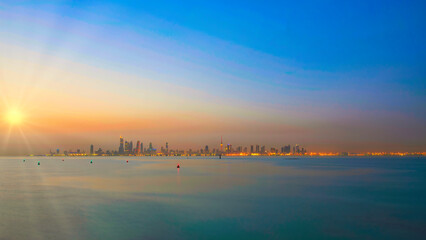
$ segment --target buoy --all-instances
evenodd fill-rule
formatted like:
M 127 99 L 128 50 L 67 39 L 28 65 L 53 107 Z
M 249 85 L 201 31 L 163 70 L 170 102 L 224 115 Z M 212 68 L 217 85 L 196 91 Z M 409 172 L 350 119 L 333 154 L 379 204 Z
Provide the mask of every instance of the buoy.
M 128 160 L 125 161 L 128 163 Z
M 25 159 L 23 159 L 23 162 L 25 162 Z
M 92 164 L 93 162 L 91 159 L 90 163 Z
M 64 159 L 61 160 L 64 161 Z
M 38 165 L 40 165 L 40 161 L 38 161 Z
M 177 164 L 177 168 L 180 168 L 180 166 L 181 165 Z

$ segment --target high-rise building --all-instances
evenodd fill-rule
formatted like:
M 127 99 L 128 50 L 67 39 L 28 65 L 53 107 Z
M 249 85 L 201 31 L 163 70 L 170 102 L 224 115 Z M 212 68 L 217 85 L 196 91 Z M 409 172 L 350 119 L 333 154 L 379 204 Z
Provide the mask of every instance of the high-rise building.
M 143 142 L 141 142 L 141 147 L 140 145 L 141 153 L 144 153 L 145 152 L 143 146 Z
M 204 153 L 205 152 L 207 155 L 209 153 L 209 149 L 207 144 L 205 147 Z
M 94 148 L 93 143 L 90 147 L 90 153 L 92 156 L 94 152 Z
M 254 149 L 253 145 L 251 145 L 250 148 L 250 153 L 253 153 Z
M 123 141 L 124 141 L 122 136 L 120 136 L 120 143 L 119 150 L 119 154 L 123 154 L 124 152 L 124 145 Z
M 222 153 L 223 151 L 223 146 L 222 135 L 221 137 L 220 150 Z
M 256 145 L 256 151 L 254 152 L 259 153 L 260 151 L 259 145 Z
M 130 141 L 129 146 L 129 153 L 132 154 L 134 149 L 133 148 L 133 143 L 134 142 Z
M 125 146 L 124 150 L 127 155 L 129 152 L 129 142 L 127 141 L 125 141 Z
M 136 154 L 140 154 L 141 152 L 141 144 L 139 140 L 137 141 L 136 150 Z
M 169 150 L 168 142 L 166 142 L 166 153 L 170 152 L 169 151 L 168 148 Z
M 266 152 L 265 147 L 266 146 L 262 146 L 261 149 L 262 150 L 259 152 L 264 153 Z

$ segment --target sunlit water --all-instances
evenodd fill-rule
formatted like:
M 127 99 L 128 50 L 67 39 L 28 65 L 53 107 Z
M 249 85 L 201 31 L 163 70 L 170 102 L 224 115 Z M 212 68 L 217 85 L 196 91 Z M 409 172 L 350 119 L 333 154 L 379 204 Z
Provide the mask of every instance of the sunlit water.
M 266 239 L 423 239 L 426 234 L 426 158 L 277 158 L 197 158 L 122 157 L 70 158 L 24 158 L 0 158 L 0 239 Z M 178 162 L 182 165 L 180 169 L 175 168 Z

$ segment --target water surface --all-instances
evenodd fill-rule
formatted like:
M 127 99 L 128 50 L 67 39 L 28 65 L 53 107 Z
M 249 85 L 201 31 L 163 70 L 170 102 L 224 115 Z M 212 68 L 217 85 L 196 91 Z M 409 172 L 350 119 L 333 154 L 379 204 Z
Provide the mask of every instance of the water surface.
M 280 157 L 218 158 L 122 157 L 71 158 L 24 158 L 0 158 L 0 239 L 269 239 L 423 239 L 426 233 L 426 159 L 402 157 L 360 158 L 290 158 Z M 176 169 L 177 162 L 182 166 Z

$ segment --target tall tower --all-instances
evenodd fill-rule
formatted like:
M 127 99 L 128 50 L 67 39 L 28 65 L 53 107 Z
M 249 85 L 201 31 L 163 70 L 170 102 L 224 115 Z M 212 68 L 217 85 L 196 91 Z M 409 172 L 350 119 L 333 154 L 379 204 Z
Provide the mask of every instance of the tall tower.
M 124 150 L 127 155 L 129 152 L 129 142 L 127 141 L 125 141 L 125 145 Z
M 141 144 L 139 140 L 138 139 L 136 146 L 136 154 L 140 154 L 141 152 Z
M 170 152 L 169 151 L 168 142 L 166 142 L 166 153 Z
M 90 153 L 92 156 L 94 152 L 94 148 L 93 143 L 90 147 Z
M 119 153 L 122 154 L 124 153 L 124 141 L 122 136 L 120 136 L 120 140 Z
M 221 142 L 220 147 L 220 151 L 223 152 L 223 146 L 222 135 L 221 138 Z

